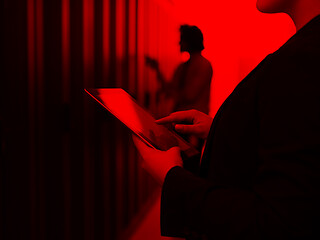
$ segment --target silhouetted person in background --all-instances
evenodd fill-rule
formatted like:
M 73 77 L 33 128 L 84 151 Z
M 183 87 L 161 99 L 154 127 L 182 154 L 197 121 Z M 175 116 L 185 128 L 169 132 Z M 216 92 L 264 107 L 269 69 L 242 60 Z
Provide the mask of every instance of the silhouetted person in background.
M 195 109 L 208 114 L 209 112 L 210 90 L 210 86 L 213 73 L 212 67 L 209 61 L 200 54 L 204 48 L 203 41 L 203 35 L 199 28 L 195 26 L 181 25 L 180 28 L 180 52 L 188 52 L 190 56 L 189 60 L 179 65 L 175 71 L 171 80 L 172 81 L 167 81 L 161 72 L 157 61 L 149 57 L 146 57 L 146 63 L 157 72 L 157 77 L 161 85 L 160 92 L 164 93 L 167 99 L 171 99 L 173 101 L 171 112 L 176 111 Z
M 201 163 L 199 174 L 194 174 L 183 168 L 179 147 L 173 147 L 167 151 L 153 150 L 138 139 L 134 138 L 135 143 L 143 158 L 145 168 L 162 183 L 161 208 L 161 233 L 166 236 L 184 237 L 190 239 L 310 239 L 320 239 L 320 85 L 320 0 L 257 0 L 257 7 L 261 12 L 272 13 L 286 13 L 291 17 L 298 32 L 275 52 L 269 55 L 244 79 L 240 83 L 222 105 L 214 118 L 195 110 L 178 112 L 158 121 L 158 123 L 174 123 L 177 132 L 193 134 L 207 140 Z M 189 125 L 181 123 L 188 121 Z
M 185 62 L 180 64 L 175 71 L 171 80 L 172 81 L 167 81 L 159 68 L 159 64 L 156 60 L 146 56 L 146 63 L 157 72 L 157 78 L 161 85 L 160 94 L 164 92 L 165 98 L 165 102 L 158 102 L 167 108 L 171 106 L 169 113 L 177 111 L 196 109 L 197 110 L 207 114 L 209 113 L 210 91 L 210 86 L 213 73 L 211 64 L 207 59 L 203 57 L 201 53 L 204 48 L 203 41 L 203 35 L 200 29 L 196 26 L 182 25 L 180 27 L 180 52 L 189 52 L 190 58 Z M 187 134 L 182 136 L 199 150 L 201 150 L 204 141 L 196 137 Z M 164 113 L 157 113 L 161 116 Z

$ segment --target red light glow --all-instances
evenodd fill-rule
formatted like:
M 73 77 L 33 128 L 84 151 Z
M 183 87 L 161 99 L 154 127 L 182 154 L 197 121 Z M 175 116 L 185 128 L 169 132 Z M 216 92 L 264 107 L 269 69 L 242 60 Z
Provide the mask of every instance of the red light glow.
M 83 3 L 83 47 L 84 69 L 84 80 L 86 84 L 88 82 L 90 77 L 92 77 L 93 73 L 94 55 L 94 1 L 92 0 L 84 0 Z
M 203 31 L 205 49 L 202 54 L 211 61 L 214 69 L 211 96 L 211 114 L 214 115 L 221 104 L 239 82 L 243 78 L 268 54 L 276 50 L 288 39 L 294 34 L 295 30 L 293 24 L 287 15 L 281 14 L 274 14 L 270 15 L 261 13 L 255 8 L 256 0 L 236 1 L 237 0 L 221 1 L 215 1 L 199 0 L 196 5 L 194 1 L 174 0 L 177 16 L 184 23 L 192 25 L 196 25 Z

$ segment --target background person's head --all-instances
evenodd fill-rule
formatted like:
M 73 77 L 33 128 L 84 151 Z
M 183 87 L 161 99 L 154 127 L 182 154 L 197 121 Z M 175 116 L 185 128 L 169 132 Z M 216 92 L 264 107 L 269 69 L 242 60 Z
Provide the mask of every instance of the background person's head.
M 204 49 L 203 40 L 203 35 L 201 31 L 198 27 L 194 26 L 186 25 L 181 25 L 180 28 L 180 51 L 182 52 L 186 51 L 190 53 L 196 52 L 200 52 Z

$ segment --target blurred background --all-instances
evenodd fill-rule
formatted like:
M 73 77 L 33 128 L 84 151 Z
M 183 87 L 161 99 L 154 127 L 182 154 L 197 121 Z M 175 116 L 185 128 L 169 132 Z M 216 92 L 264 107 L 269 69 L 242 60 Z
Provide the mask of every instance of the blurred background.
M 214 116 L 220 105 L 238 83 L 268 54 L 274 51 L 294 34 L 294 26 L 287 16 L 280 14 L 273 15 L 261 14 L 255 8 L 255 0 L 236 1 L 202 0 L 34 0 L 4 0 L 1 7 L 2 27 L 2 68 L 0 94 L 0 163 L 1 239 L 168 239 L 160 237 L 159 218 L 159 207 L 160 187 L 139 165 L 138 156 L 132 144 L 129 131 L 84 92 L 84 88 L 111 87 L 121 87 L 133 96 L 138 102 L 152 113 L 157 115 L 158 103 L 157 92 L 159 88 L 156 73 L 145 65 L 145 55 L 157 59 L 165 77 L 170 78 L 178 64 L 188 59 L 188 55 L 179 53 L 179 26 L 184 23 L 198 26 L 203 32 L 205 49 L 202 54 L 213 64 L 213 76 L 211 85 L 210 114 Z

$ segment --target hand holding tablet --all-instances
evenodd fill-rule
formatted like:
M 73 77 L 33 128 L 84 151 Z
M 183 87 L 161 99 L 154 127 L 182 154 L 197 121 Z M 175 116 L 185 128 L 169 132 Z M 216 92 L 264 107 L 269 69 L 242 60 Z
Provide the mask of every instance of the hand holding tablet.
M 164 126 L 157 124 L 155 118 L 149 113 L 137 104 L 135 100 L 126 92 L 120 88 L 102 88 L 100 89 L 85 89 L 86 92 L 98 102 L 123 123 L 136 135 L 145 143 L 150 147 L 160 150 L 167 150 L 174 146 L 178 145 L 183 153 L 188 157 L 191 157 L 199 153 L 192 145 L 187 142 L 174 132 Z

